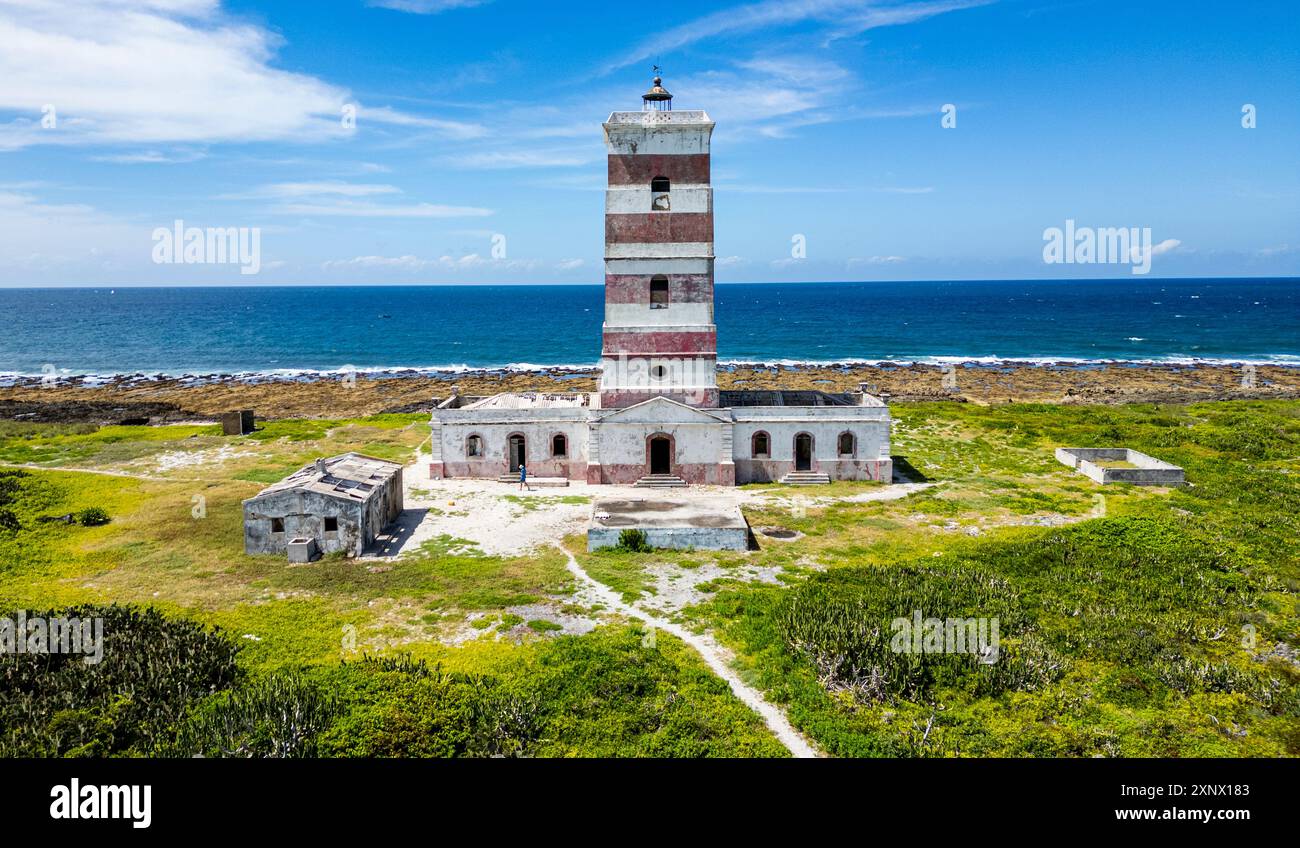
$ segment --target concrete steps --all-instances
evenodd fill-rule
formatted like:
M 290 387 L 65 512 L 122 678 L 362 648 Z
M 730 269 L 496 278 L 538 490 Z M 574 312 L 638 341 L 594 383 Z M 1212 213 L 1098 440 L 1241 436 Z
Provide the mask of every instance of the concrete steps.
M 828 475 L 824 473 L 808 471 L 795 471 L 787 474 L 779 480 L 781 483 L 789 485 L 820 485 L 829 484 L 831 481 Z
M 653 474 L 640 478 L 633 486 L 637 488 L 675 488 L 687 486 L 687 483 L 679 477 L 669 474 Z
M 529 476 L 527 479 L 527 485 L 534 488 L 559 487 L 569 487 L 569 482 L 568 478 L 546 477 L 535 477 Z M 496 478 L 497 482 L 518 485 L 519 481 L 519 476 L 517 472 L 512 474 L 502 474 Z

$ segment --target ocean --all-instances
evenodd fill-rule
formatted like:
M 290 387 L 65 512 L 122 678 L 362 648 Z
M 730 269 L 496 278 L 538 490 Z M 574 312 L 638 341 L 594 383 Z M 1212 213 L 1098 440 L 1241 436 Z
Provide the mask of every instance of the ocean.
M 600 285 L 461 285 L 453 286 L 235 287 L 0 289 L 0 305 L 12 331 L 0 336 L 0 379 L 46 373 L 107 377 L 126 374 L 207 375 L 307 374 L 353 368 L 363 372 L 418 370 L 433 372 L 591 366 L 599 357 L 603 291 Z M 722 284 L 715 289 L 720 362 L 772 364 L 981 361 L 1243 362 L 1300 364 L 1300 279 L 1132 279 L 1103 280 Z

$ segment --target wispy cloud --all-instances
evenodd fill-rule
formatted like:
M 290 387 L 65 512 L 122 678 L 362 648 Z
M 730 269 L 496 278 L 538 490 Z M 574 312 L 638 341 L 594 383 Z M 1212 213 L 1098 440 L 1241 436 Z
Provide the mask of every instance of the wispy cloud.
M 276 201 L 266 209 L 267 213 L 312 216 L 341 216 L 371 218 L 434 218 L 485 217 L 493 214 L 493 210 L 479 207 L 427 203 L 379 203 L 375 198 L 402 194 L 402 189 L 392 185 L 369 183 L 350 183 L 342 181 L 316 181 L 312 182 L 285 182 L 262 185 L 245 192 L 220 195 L 217 200 L 265 200 Z
M 367 5 L 374 7 L 418 14 L 435 14 L 459 8 L 471 8 L 484 5 L 492 0 L 368 0 Z
M 67 0 L 58 4 L 0 0 L 0 109 L 17 113 L 17 117 L 0 125 L 0 150 L 13 150 L 40 144 L 189 145 L 222 142 L 279 141 L 311 142 L 345 137 L 351 131 L 342 124 L 344 106 L 358 106 L 358 121 L 426 131 L 457 141 L 483 136 L 485 129 L 475 124 L 405 113 L 385 106 L 363 107 L 345 88 L 307 74 L 282 70 L 271 65 L 283 40 L 274 32 L 226 14 L 218 0 Z M 168 154 L 149 149 L 124 153 L 119 161 L 139 163 L 173 161 Z
M 840 38 L 877 28 L 911 23 L 953 11 L 990 4 L 995 0 L 928 0 L 924 2 L 865 2 L 861 0 L 767 0 L 763 2 L 731 7 L 664 30 L 638 44 L 622 56 L 607 63 L 602 70 L 607 73 L 636 63 L 654 59 L 707 39 L 751 33 L 759 30 L 811 21 L 826 25 L 832 38 Z
M 529 150 L 523 149 L 495 150 L 453 155 L 446 158 L 447 163 L 462 169 L 507 169 L 561 167 L 570 167 L 588 164 L 597 158 L 597 149 L 593 147 L 592 152 L 570 149 Z
M 474 272 L 535 271 L 546 271 L 561 272 L 574 270 L 585 265 L 585 259 L 571 258 L 552 261 L 537 259 L 508 259 L 485 257 L 475 252 L 459 256 L 444 255 L 436 258 L 423 258 L 412 255 L 393 256 L 369 255 L 343 259 L 328 260 L 321 265 L 322 269 L 329 271 L 349 270 L 384 269 L 404 271 L 418 271 L 432 269 L 461 274 Z

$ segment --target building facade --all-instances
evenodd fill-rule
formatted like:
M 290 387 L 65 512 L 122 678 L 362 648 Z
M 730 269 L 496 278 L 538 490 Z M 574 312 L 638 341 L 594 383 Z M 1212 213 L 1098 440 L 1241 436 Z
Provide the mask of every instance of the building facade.
M 670 95 L 657 77 L 639 112 L 613 112 L 604 124 L 608 173 L 605 207 L 605 302 L 598 392 L 570 394 L 514 393 L 483 397 L 454 396 L 438 404 L 433 414 L 431 477 L 517 478 L 520 463 L 526 463 L 530 476 L 584 480 L 589 483 L 634 484 L 647 478 L 667 478 L 686 483 L 721 485 L 789 479 L 791 474 L 820 479 L 891 479 L 889 412 L 885 402 L 865 392 L 838 394 L 809 391 L 720 391 L 717 385 L 717 330 L 714 321 L 714 220 L 710 144 L 714 123 L 704 111 L 672 111 Z
M 292 543 L 314 540 L 316 549 L 323 553 L 342 552 L 350 556 L 360 556 L 385 526 L 396 520 L 404 506 L 401 464 L 356 453 L 348 453 L 315 461 L 243 502 L 245 550 L 249 554 L 286 553 Z

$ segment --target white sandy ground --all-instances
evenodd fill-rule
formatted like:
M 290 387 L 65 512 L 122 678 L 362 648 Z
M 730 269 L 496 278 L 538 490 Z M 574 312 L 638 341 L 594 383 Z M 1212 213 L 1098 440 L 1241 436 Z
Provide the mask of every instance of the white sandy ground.
M 897 484 L 842 497 L 807 497 L 797 493 L 704 486 L 659 490 L 640 489 L 627 485 L 591 485 L 573 480 L 565 487 L 535 487 L 522 491 L 516 483 L 464 479 L 428 480 L 428 455 L 421 455 L 403 471 L 405 511 L 399 522 L 399 542 L 384 551 L 385 556 L 399 556 L 418 549 L 422 543 L 445 535 L 474 543 L 476 550 L 488 555 L 517 556 L 584 530 L 591 516 L 591 501 L 600 498 L 658 498 L 683 501 L 702 500 L 747 506 L 801 505 L 812 507 L 837 502 L 859 502 L 899 499 L 933 484 Z M 581 503 L 563 503 L 563 499 L 585 498 Z
M 582 634 L 607 620 L 631 618 L 678 637 L 697 651 L 714 673 L 726 681 L 735 695 L 761 717 L 769 729 L 796 757 L 815 757 L 821 754 L 790 724 L 783 712 L 742 680 L 732 665 L 734 657 L 709 634 L 695 634 L 672 620 L 683 608 L 703 601 L 710 595 L 698 587 L 720 577 L 766 583 L 777 583 L 778 568 L 751 566 L 725 568 L 709 564 L 690 569 L 664 562 L 652 579 L 653 592 L 632 603 L 625 602 L 620 593 L 589 576 L 561 543 L 566 536 L 584 532 L 591 516 L 593 500 L 605 498 L 638 498 L 713 502 L 718 505 L 812 507 L 839 501 L 858 502 L 900 499 L 931 484 L 899 484 L 845 496 L 806 496 L 799 492 L 696 486 L 661 491 L 611 485 L 591 486 L 579 481 L 563 487 L 534 487 L 530 490 L 490 480 L 428 480 L 428 455 L 420 455 L 403 471 L 405 509 L 391 538 L 366 560 L 380 562 L 416 552 L 424 542 L 442 537 L 463 540 L 464 548 L 488 555 L 519 556 L 551 544 L 561 550 L 578 585 L 573 595 L 507 609 L 525 621 L 501 633 L 495 619 L 487 627 L 473 625 L 487 613 L 473 613 L 440 638 L 447 645 L 481 638 L 523 639 L 533 635 L 526 622 L 539 618 L 562 626 L 561 633 Z M 762 536 L 763 544 L 784 544 Z
M 225 445 L 217 448 L 189 451 L 167 451 L 150 458 L 158 473 L 163 473 L 178 469 L 221 464 L 233 459 L 256 455 L 255 451 Z

